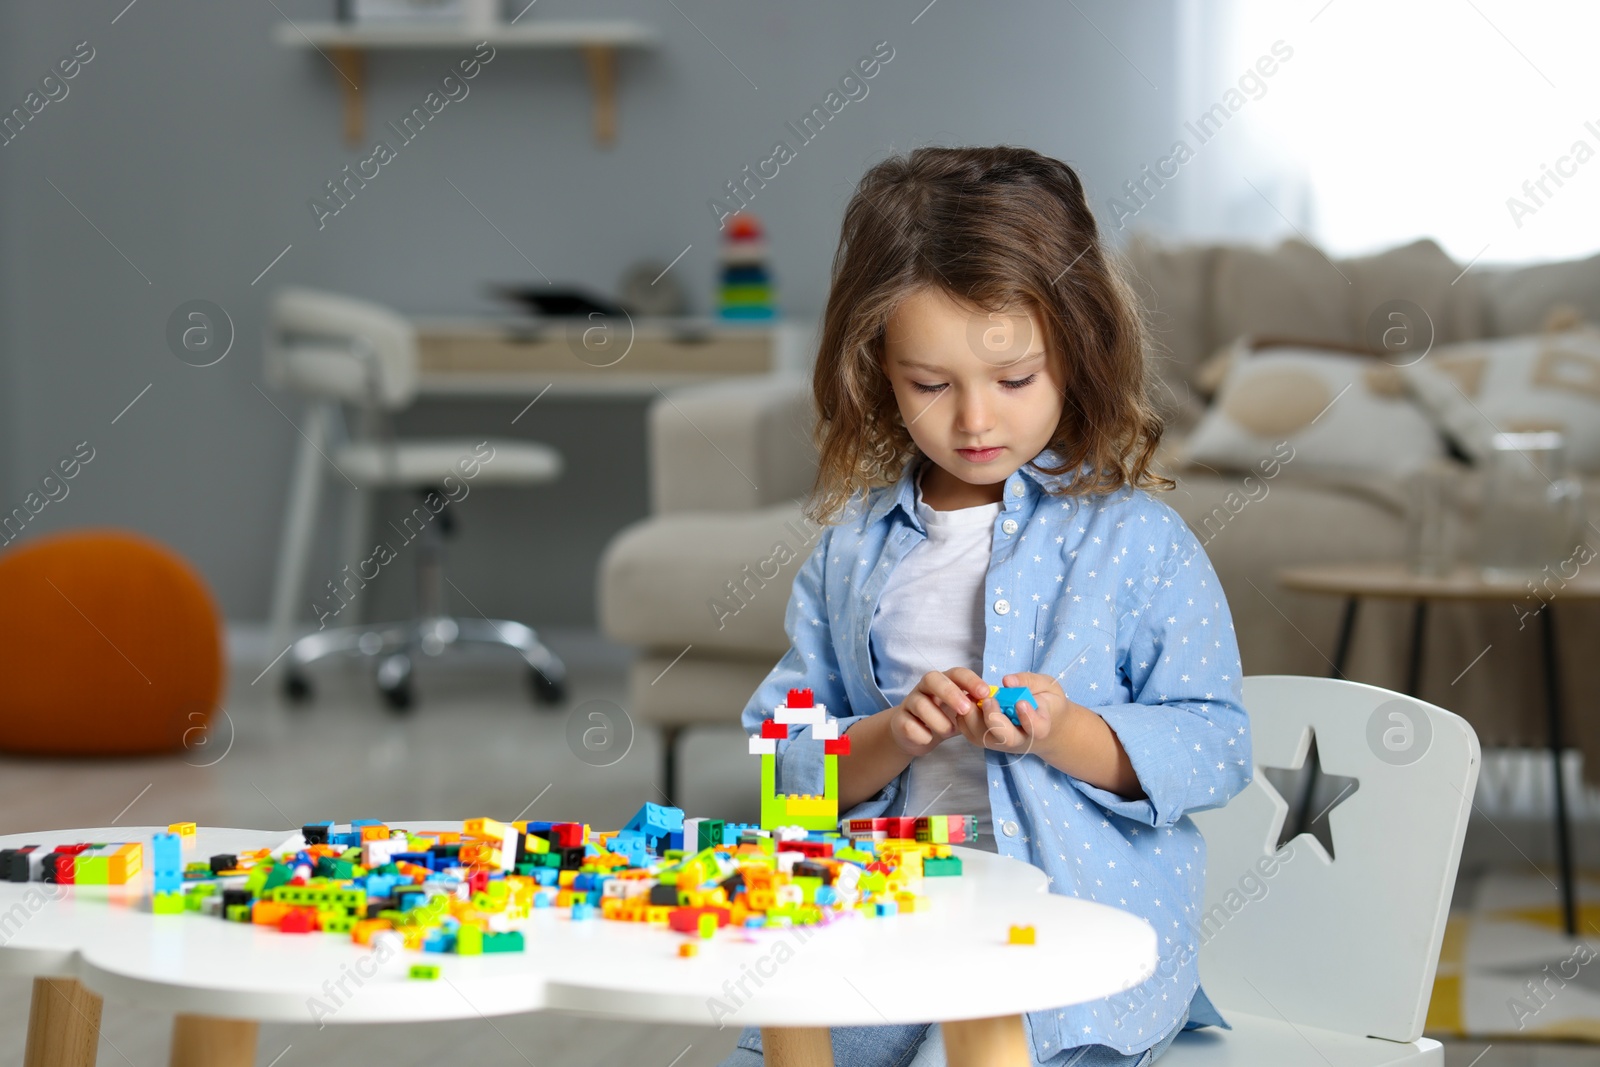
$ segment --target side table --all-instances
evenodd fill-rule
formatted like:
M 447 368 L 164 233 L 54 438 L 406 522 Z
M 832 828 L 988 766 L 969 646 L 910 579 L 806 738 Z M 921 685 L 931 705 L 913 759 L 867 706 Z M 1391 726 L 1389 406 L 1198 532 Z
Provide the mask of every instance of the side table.
M 1486 580 L 1476 568 L 1463 562 L 1442 577 L 1415 575 L 1403 563 L 1386 561 L 1307 565 L 1281 569 L 1276 575 L 1280 585 L 1293 591 L 1344 596 L 1345 603 L 1330 676 L 1343 679 L 1360 600 L 1365 597 L 1414 600 L 1411 642 L 1405 692 L 1418 697 L 1428 605 L 1433 600 L 1477 601 L 1518 600 L 1527 594 L 1525 583 Z M 1565 928 L 1568 936 L 1576 936 L 1575 894 L 1570 830 L 1561 760 L 1564 716 L 1557 658 L 1552 601 L 1539 611 L 1542 666 L 1544 676 L 1547 741 L 1553 764 L 1555 803 L 1555 828 Z M 1592 572 L 1581 572 L 1561 587 L 1560 599 L 1600 601 L 1600 579 Z M 1314 767 L 1308 776 L 1298 830 L 1303 832 L 1316 774 Z

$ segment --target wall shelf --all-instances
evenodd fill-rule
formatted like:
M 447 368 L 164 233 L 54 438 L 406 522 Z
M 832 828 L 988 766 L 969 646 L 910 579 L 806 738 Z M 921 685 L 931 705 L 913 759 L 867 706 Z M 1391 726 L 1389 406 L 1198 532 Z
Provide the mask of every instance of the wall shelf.
M 475 31 L 464 27 L 360 25 L 341 23 L 278 24 L 273 37 L 280 46 L 322 49 L 338 69 L 344 105 L 343 130 L 347 144 L 358 147 L 363 137 L 365 118 L 359 88 L 364 79 L 365 54 L 372 50 L 471 48 L 484 40 L 497 49 L 576 49 L 584 55 L 594 100 L 594 133 L 597 144 L 609 147 L 616 134 L 616 53 L 620 48 L 651 48 L 658 38 L 655 30 L 643 24 L 625 20 L 532 21 L 526 26 L 503 25 Z

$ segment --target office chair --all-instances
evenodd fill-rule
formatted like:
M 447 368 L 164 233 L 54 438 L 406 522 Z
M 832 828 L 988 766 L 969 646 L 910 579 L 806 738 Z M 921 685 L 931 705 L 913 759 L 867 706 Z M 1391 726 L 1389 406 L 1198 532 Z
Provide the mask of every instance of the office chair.
M 294 640 L 284 653 L 283 692 L 294 703 L 312 697 L 306 667 L 333 655 L 355 655 L 377 661 L 377 686 L 390 708 L 402 712 L 413 705 L 412 674 L 417 652 L 435 657 L 455 645 L 473 644 L 514 648 L 526 662 L 534 700 L 548 706 L 565 697 L 565 667 L 529 627 L 516 621 L 454 617 L 445 611 L 444 540 L 455 524 L 449 500 L 469 481 L 474 487 L 545 484 L 558 478 L 563 466 L 560 454 L 546 445 L 514 440 L 395 439 L 388 415 L 409 405 L 417 393 L 419 366 L 415 332 L 408 320 L 383 306 L 331 293 L 291 287 L 278 293 L 273 303 L 264 358 L 268 383 L 301 393 L 308 400 L 285 514 L 269 623 L 274 651 L 288 643 L 295 616 L 294 601 L 303 594 L 321 488 L 330 468 L 352 487 L 345 510 L 341 566 L 323 593 L 333 611 L 318 610 L 323 628 Z M 417 613 L 414 619 L 387 624 L 326 627 L 329 617 L 337 615 L 384 563 L 416 551 Z M 416 491 L 422 501 L 395 529 L 405 540 L 385 554 L 376 545 L 368 555 L 365 538 L 371 493 L 385 488 Z M 344 415 L 347 406 L 355 414 L 353 433 Z

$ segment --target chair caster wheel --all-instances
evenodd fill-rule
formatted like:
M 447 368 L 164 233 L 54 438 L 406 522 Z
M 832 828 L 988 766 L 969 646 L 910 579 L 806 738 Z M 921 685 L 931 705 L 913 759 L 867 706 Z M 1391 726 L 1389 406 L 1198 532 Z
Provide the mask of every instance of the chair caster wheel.
M 386 704 L 392 712 L 403 713 L 410 710 L 414 703 L 414 695 L 411 683 L 412 675 L 411 659 L 403 653 L 389 656 L 380 662 L 377 673 L 377 685 Z
M 291 669 L 285 676 L 282 687 L 283 696 L 291 704 L 302 705 L 308 703 L 312 698 L 312 690 L 309 680 L 297 670 Z
M 533 698 L 537 704 L 548 707 L 562 703 L 566 697 L 566 686 L 563 680 L 551 679 L 536 668 L 529 667 L 529 677 Z
M 409 684 L 402 684 L 397 686 L 387 687 L 380 687 L 380 691 L 389 709 L 396 714 L 408 713 L 413 708 L 414 694 Z

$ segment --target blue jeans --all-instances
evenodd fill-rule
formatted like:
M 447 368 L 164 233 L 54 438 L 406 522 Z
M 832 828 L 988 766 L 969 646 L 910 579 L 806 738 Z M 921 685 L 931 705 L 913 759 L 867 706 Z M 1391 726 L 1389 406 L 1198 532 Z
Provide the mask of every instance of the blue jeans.
M 944 1065 L 942 1039 L 937 1029 L 927 1024 L 832 1028 L 831 1032 L 835 1063 L 841 1067 L 910 1067 L 915 1059 L 917 1064 Z M 1148 1067 L 1164 1052 L 1187 1022 L 1187 1015 L 1173 1030 L 1143 1052 L 1124 1054 L 1109 1046 L 1097 1044 L 1076 1046 L 1060 1051 L 1038 1067 Z M 759 1029 L 747 1028 L 742 1033 L 735 1049 L 719 1067 L 761 1067 L 764 1061 Z

